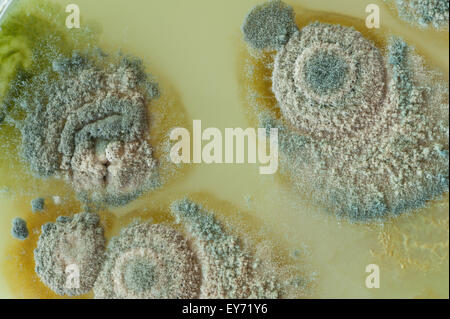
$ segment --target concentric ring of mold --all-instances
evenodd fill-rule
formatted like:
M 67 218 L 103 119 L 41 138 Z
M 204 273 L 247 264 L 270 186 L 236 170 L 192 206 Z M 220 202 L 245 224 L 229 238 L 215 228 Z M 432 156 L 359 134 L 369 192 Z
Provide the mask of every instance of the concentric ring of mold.
M 300 33 L 293 35 L 285 46 L 276 55 L 272 78 L 273 90 L 283 114 L 291 123 L 295 127 L 312 135 L 322 137 L 339 138 L 351 136 L 362 130 L 362 134 L 373 126 L 384 96 L 385 74 L 381 56 L 377 49 L 357 31 L 345 27 L 316 23 L 303 28 Z
M 198 297 L 201 276 L 195 256 L 185 238 L 172 228 L 161 224 L 154 224 L 142 223 L 140 224 L 133 224 L 123 229 L 118 237 L 113 238 L 108 246 L 107 257 L 102 270 L 94 287 L 95 298 L 140 298 L 151 299 L 168 298 L 173 299 Z
M 448 84 L 441 75 L 428 70 L 423 60 L 402 39 L 392 38 L 387 46 L 386 54 L 352 28 L 315 22 L 305 27 L 293 35 L 277 53 L 272 69 L 272 87 L 281 115 L 270 109 L 257 109 L 262 126 L 279 128 L 281 173 L 288 176 L 300 194 L 307 194 L 315 202 L 350 220 L 364 222 L 384 219 L 425 205 L 427 201 L 448 191 Z
M 0 80 L 2 87 L 0 108 L 6 125 L 13 125 L 22 131 L 21 157 L 36 176 L 64 178 L 70 183 L 83 201 L 117 206 L 125 204 L 139 196 L 145 191 L 160 184 L 159 171 L 153 154 L 155 149 L 149 144 L 149 120 L 148 105 L 160 96 L 158 87 L 145 72 L 142 62 L 138 59 L 120 54 L 109 56 L 95 47 L 96 40 L 90 26 L 69 32 L 57 23 L 63 9 L 40 1 L 36 4 L 26 1 L 19 3 L 2 24 L 0 57 L 7 67 Z
M 152 149 L 147 141 L 148 129 L 147 104 L 159 95 L 156 85 L 148 80 L 140 60 L 120 55 L 115 61 L 107 59 L 102 52 L 97 55 L 74 53 L 71 58 L 55 59 L 49 68 L 22 85 L 23 91 L 14 102 L 23 108 L 26 114 L 25 119 L 19 123 L 22 135 L 22 156 L 34 173 L 40 177 L 61 176 L 71 182 L 77 192 L 89 194 L 93 200 L 115 205 L 125 203 L 139 194 L 156 175 L 156 163 L 152 156 Z
M 398 12 L 400 18 L 421 27 L 425 28 L 432 26 L 436 29 L 448 28 L 449 20 L 449 9 L 450 5 L 448 0 L 395 0 L 395 2 Z
M 269 262 L 270 256 L 262 247 L 258 252 L 252 253 L 242 245 L 239 238 L 227 232 L 214 216 L 199 205 L 186 199 L 172 203 L 171 209 L 176 221 L 186 231 L 182 232 L 170 226 L 162 224 L 154 224 L 135 222 L 121 230 L 120 235 L 112 239 L 108 247 L 106 260 L 94 287 L 94 298 L 276 298 L 285 296 L 295 290 L 298 284 L 287 271 L 273 265 Z
M 105 242 L 102 225 L 100 225 L 99 216 L 91 213 L 80 213 L 71 217 L 59 216 L 55 223 L 47 223 L 42 226 L 42 230 L 34 253 L 35 263 L 35 271 L 42 282 L 52 290 L 59 295 L 77 296 L 88 293 L 92 288 L 96 280 L 102 264 L 104 260 Z M 72 286 L 68 279 L 70 271 L 75 271 L 74 275 L 79 282 Z

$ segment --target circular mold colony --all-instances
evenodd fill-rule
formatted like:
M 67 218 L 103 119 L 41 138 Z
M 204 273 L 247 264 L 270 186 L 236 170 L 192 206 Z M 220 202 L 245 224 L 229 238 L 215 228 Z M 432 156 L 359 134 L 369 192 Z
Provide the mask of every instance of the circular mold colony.
M 171 227 L 161 224 L 135 223 L 123 229 L 118 237 L 113 238 L 108 248 L 106 261 L 94 287 L 95 298 L 277 298 L 281 296 L 286 286 L 294 284 L 286 282 L 282 284 L 277 281 L 281 273 L 280 269 L 270 268 L 266 262 L 262 262 L 247 252 L 241 246 L 239 239 L 227 233 L 215 218 L 196 204 L 186 199 L 172 204 L 172 211 L 178 223 L 185 227 L 187 233 L 186 237 Z
M 315 23 L 302 29 L 302 33 L 296 33 L 278 53 L 276 57 L 272 79 L 273 85 L 273 91 L 283 114 L 294 127 L 308 134 L 319 138 L 340 139 L 353 137 L 356 135 L 363 136 L 378 122 L 376 117 L 384 97 L 385 77 L 384 67 L 381 55 L 377 49 L 357 31 L 340 26 Z
M 48 223 L 43 225 L 41 234 L 38 241 L 37 247 L 34 252 L 35 264 L 35 270 L 41 281 L 53 291 L 59 295 L 77 296 L 88 293 L 92 288 L 100 270 L 104 259 L 105 241 L 103 230 L 99 222 L 99 216 L 91 213 L 80 213 L 71 217 L 59 216 L 55 223 Z M 69 275 L 68 271 L 70 267 L 75 267 L 79 281 L 71 286 L 71 282 L 68 282 Z
M 276 54 L 272 74 L 272 89 L 281 111 L 281 119 L 269 112 L 260 114 L 262 125 L 267 128 L 279 128 L 280 158 L 282 173 L 287 174 L 300 193 L 310 194 L 313 200 L 343 217 L 362 222 L 384 219 L 425 205 L 427 201 L 448 191 L 448 84 L 438 76 L 426 70 L 424 63 L 405 42 L 397 38 L 392 38 L 388 45 L 386 56 L 368 40 L 352 28 L 316 22 L 305 27 L 294 34 Z
M 32 212 L 35 213 L 42 212 L 45 208 L 45 199 L 40 197 L 38 198 L 34 198 L 36 199 L 31 200 L 30 205 L 31 203 Z
M 450 5 L 448 0 L 395 0 L 398 12 L 401 19 L 425 28 L 431 25 L 437 29 L 448 28 L 449 18 L 449 7 Z
M 279 1 L 271 1 L 260 6 L 255 6 L 246 17 L 246 21 L 243 26 L 242 29 L 245 41 L 249 43 L 254 49 L 259 50 L 267 49 L 274 50 L 281 48 L 298 29 L 295 23 L 294 18 L 295 13 L 291 7 Z
M 148 136 L 148 122 L 147 105 L 151 100 L 158 97 L 157 85 L 149 81 L 140 60 L 125 56 L 109 59 L 102 53 L 83 54 L 74 52 L 71 58 L 54 59 L 51 67 L 21 85 L 25 92 L 15 100 L 26 112 L 26 118 L 19 124 L 22 134 L 22 155 L 34 173 L 40 177 L 62 177 L 69 181 L 80 195 L 88 200 L 115 205 L 125 204 L 136 197 L 151 184 L 152 180 L 157 177 L 156 162 L 152 156 L 152 148 L 147 141 Z
M 122 298 L 129 299 L 133 298 L 158 299 L 189 299 L 198 297 L 199 287 L 201 281 L 197 262 L 193 253 L 184 237 L 173 229 L 164 225 L 144 223 L 140 224 L 133 224 L 123 229 L 118 237 L 112 238 L 107 251 L 107 258 L 94 288 L 95 298 Z

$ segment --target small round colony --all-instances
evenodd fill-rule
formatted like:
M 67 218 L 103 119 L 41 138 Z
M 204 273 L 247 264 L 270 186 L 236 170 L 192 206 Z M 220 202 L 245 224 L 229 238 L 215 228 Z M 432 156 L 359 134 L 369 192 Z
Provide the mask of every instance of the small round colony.
M 17 217 L 13 219 L 12 224 L 11 233 L 13 237 L 20 240 L 24 240 L 28 238 L 29 232 L 28 230 L 26 221 L 21 218 Z
M 113 238 L 108 246 L 106 261 L 94 287 L 95 298 L 146 299 L 176 299 L 183 298 L 188 299 L 198 297 L 201 276 L 195 255 L 182 235 L 170 227 L 161 224 L 135 223 L 123 229 L 118 237 Z
M 45 206 L 45 199 L 43 198 L 36 198 L 32 200 L 31 201 L 32 212 L 34 213 L 41 212 L 44 210 Z
M 99 215 L 88 213 L 80 213 L 71 217 L 59 216 L 55 223 L 47 223 L 42 226 L 42 232 L 39 238 L 37 247 L 34 252 L 35 264 L 35 270 L 42 282 L 52 290 L 59 295 L 77 296 L 87 293 L 92 289 L 104 259 L 105 243 L 103 229 L 99 223 Z M 73 272 L 74 277 L 69 276 Z
M 255 6 L 247 16 L 243 25 L 242 30 L 246 42 L 255 49 L 262 50 L 275 50 L 281 48 L 298 29 L 294 20 L 294 12 L 291 7 L 277 0 L 273 0 L 261 5 Z
M 156 85 L 148 81 L 140 60 L 123 56 L 109 60 L 102 53 L 92 54 L 73 53 L 73 57 L 55 59 L 50 68 L 26 82 L 23 94 L 19 95 L 16 102 L 26 111 L 26 117 L 20 126 L 22 134 L 22 156 L 29 164 L 33 172 L 41 177 L 62 176 L 71 182 L 77 192 L 92 200 L 114 205 L 124 204 L 139 195 L 156 175 L 156 163 L 152 156 L 152 149 L 148 142 L 148 122 L 147 105 L 150 100 L 159 96 Z

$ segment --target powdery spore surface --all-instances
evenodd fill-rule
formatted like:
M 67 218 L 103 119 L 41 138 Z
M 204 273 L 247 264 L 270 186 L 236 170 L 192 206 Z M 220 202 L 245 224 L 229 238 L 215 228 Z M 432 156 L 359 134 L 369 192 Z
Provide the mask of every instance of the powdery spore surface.
M 261 113 L 260 118 L 265 128 L 278 127 L 280 132 L 281 168 L 301 193 L 309 194 L 313 201 L 330 209 L 339 216 L 346 217 L 353 221 L 365 222 L 379 220 L 424 206 L 426 202 L 448 191 L 448 86 L 439 74 L 427 70 L 422 59 L 402 39 L 392 38 L 385 54 L 352 28 L 320 23 L 313 23 L 294 35 L 275 57 L 272 80 L 273 90 L 283 117 L 277 120 L 270 114 Z
M 97 214 L 87 213 L 80 213 L 71 217 L 59 216 L 55 223 L 48 223 L 43 225 L 41 234 L 38 241 L 37 247 L 34 252 L 35 264 L 35 271 L 42 282 L 52 290 L 59 295 L 75 296 L 88 293 L 92 289 L 104 259 L 105 243 L 104 233 Z M 78 283 L 68 279 L 70 272 L 76 270 L 75 276 L 79 278 Z
M 194 298 L 198 297 L 201 280 L 198 263 L 185 238 L 175 230 L 167 226 L 159 224 L 135 223 L 123 229 L 119 236 L 112 239 L 108 247 L 106 260 L 94 288 L 95 298 L 122 299 L 133 299 L 137 298 L 154 299 L 162 298 L 167 299 Z
M 449 22 L 449 7 L 450 5 L 448 0 L 395 0 L 399 15 L 400 18 L 411 23 L 423 28 L 426 28 L 432 26 L 436 29 L 448 28 Z
M 227 298 L 277 298 L 302 295 L 304 287 L 299 284 L 300 280 L 292 275 L 292 270 L 288 267 L 277 267 L 272 261 L 267 246 L 262 245 L 251 251 L 243 246 L 239 238 L 227 232 L 211 213 L 204 210 L 197 204 L 185 199 L 172 204 L 172 213 L 185 231 L 182 233 L 167 225 L 135 222 L 121 230 L 120 235 L 112 239 L 108 247 L 106 260 L 94 288 L 95 298 Z
M 40 177 L 63 177 L 70 182 L 78 193 L 82 193 L 87 198 L 113 205 L 121 205 L 139 195 L 157 175 L 156 170 L 156 162 L 152 156 L 152 148 L 148 142 L 148 103 L 159 95 L 155 84 L 148 80 L 140 60 L 124 56 L 109 59 L 102 53 L 81 54 L 74 52 L 71 58 L 55 58 L 50 68 L 20 85 L 24 90 L 16 99 L 16 104 L 21 106 L 26 112 L 26 117 L 17 123 L 22 133 L 22 157 L 29 165 L 33 173 Z
M 252 248 L 244 246 L 239 238 L 227 232 L 220 222 L 216 220 L 212 213 L 205 210 L 199 205 L 187 199 L 173 203 L 172 210 L 177 222 L 186 228 L 188 236 L 193 243 L 200 264 L 202 276 L 202 284 L 200 290 L 200 298 L 234 298 L 238 299 L 245 298 L 277 298 L 290 297 L 289 292 L 298 295 L 300 290 L 289 276 L 287 269 L 277 268 L 270 259 L 268 254 L 253 253 Z M 265 250 L 261 248 L 261 253 Z

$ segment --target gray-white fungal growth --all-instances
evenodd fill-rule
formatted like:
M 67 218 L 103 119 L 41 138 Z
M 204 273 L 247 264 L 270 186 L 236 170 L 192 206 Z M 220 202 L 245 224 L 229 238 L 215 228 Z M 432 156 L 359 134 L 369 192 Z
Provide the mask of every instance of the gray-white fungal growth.
M 280 268 L 271 268 L 268 255 L 260 254 L 256 257 L 243 248 L 238 238 L 228 233 L 214 217 L 211 213 L 204 210 L 198 205 L 186 199 L 175 202 L 172 206 L 172 211 L 178 223 L 186 229 L 186 237 L 171 227 L 162 224 L 134 223 L 122 230 L 119 236 L 112 239 L 108 247 L 106 260 L 94 287 L 95 298 L 275 298 L 282 297 L 288 285 L 293 286 L 291 282 L 284 281 L 282 285 Z
M 177 222 L 184 226 L 195 245 L 203 279 L 200 289 L 200 298 L 233 298 L 237 299 L 248 298 L 278 298 L 282 296 L 281 279 L 267 268 L 258 265 L 258 260 L 244 248 L 238 238 L 228 233 L 215 218 L 212 213 L 206 211 L 199 205 L 187 199 L 173 203 L 172 212 Z
M 101 272 L 95 284 L 94 290 L 95 298 L 122 299 L 175 299 L 198 298 L 199 288 L 201 284 L 201 276 L 195 255 L 185 238 L 175 230 L 165 225 L 144 223 L 134 223 L 121 230 L 120 235 L 112 239 L 108 245 L 107 256 Z
M 42 282 L 52 290 L 59 295 L 77 296 L 88 293 L 92 288 L 97 277 L 104 259 L 105 243 L 104 233 L 97 214 L 87 213 L 81 213 L 70 217 L 62 216 L 58 217 L 55 223 L 48 223 L 43 225 L 41 234 L 38 241 L 37 247 L 34 252 L 35 266 L 35 270 Z M 72 274 L 73 278 L 68 277 Z
M 320 52 L 310 58 L 305 64 L 303 69 L 305 81 L 310 89 L 314 91 L 314 93 L 323 95 L 331 92 L 335 92 L 342 87 L 347 76 L 348 68 L 346 61 L 342 59 L 339 55 L 326 52 Z
M 338 215 L 354 221 L 365 222 L 384 219 L 425 205 L 427 201 L 448 191 L 449 184 L 448 157 L 449 142 L 448 103 L 448 83 L 440 76 L 427 70 L 422 59 L 401 39 L 391 39 L 385 57 L 377 47 L 352 28 L 316 22 L 293 34 L 287 43 L 278 50 L 273 66 L 272 79 L 272 88 L 282 115 L 278 120 L 274 114 L 260 114 L 264 127 L 279 127 L 281 158 L 281 171 L 288 175 L 300 193 L 308 193 L 319 204 L 328 208 Z
M 399 13 L 400 18 L 411 23 L 413 23 L 421 27 L 425 27 L 432 26 L 437 29 L 440 29 L 444 27 L 448 28 L 449 20 L 449 0 L 395 0 L 396 5 Z
M 302 29 L 302 32 L 292 36 L 288 43 L 279 51 L 276 57 L 272 78 L 272 88 L 279 103 L 283 114 L 297 129 L 307 131 L 314 135 L 322 137 L 327 135 L 331 138 L 341 138 L 356 134 L 358 130 L 370 129 L 373 124 L 373 117 L 378 111 L 384 97 L 385 77 L 385 69 L 380 52 L 358 32 L 350 28 L 327 24 L 315 23 Z
M 249 45 L 255 49 L 264 50 L 273 50 L 281 48 L 298 29 L 295 22 L 295 13 L 291 7 L 278 0 L 274 0 L 264 4 L 256 6 L 252 9 L 245 19 L 242 29 L 244 35 L 244 39 Z
M 148 143 L 148 103 L 159 96 L 157 85 L 149 80 L 140 60 L 124 56 L 110 58 L 101 52 L 83 54 L 74 52 L 71 58 L 54 58 L 52 66 L 35 76 L 24 80 L 17 84 L 16 92 L 22 90 L 15 100 L 15 105 L 19 105 L 26 113 L 26 118 L 17 122 L 22 133 L 22 156 L 35 174 L 41 177 L 62 176 L 72 183 L 76 191 L 85 198 L 113 205 L 122 205 L 133 199 L 151 185 L 155 184 L 156 175 L 156 163 L 152 156 L 152 148 Z
M 28 230 L 26 221 L 21 218 L 17 217 L 13 219 L 11 233 L 13 237 L 20 240 L 24 240 L 28 238 L 29 232 Z
M 34 213 L 43 211 L 45 206 L 45 199 L 43 198 L 36 198 L 32 200 L 31 201 L 32 212 Z

